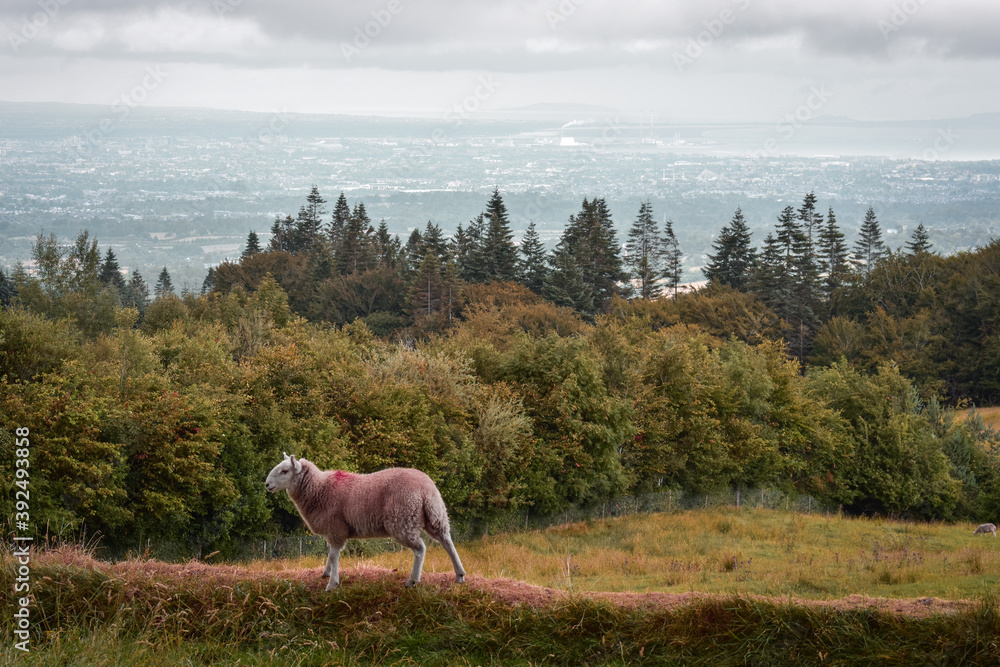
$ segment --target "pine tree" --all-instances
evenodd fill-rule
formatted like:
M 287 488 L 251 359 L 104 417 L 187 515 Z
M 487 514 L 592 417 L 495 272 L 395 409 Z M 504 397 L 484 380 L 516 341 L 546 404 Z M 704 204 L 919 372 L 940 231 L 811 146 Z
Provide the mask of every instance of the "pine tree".
M 803 206 L 798 211 L 799 219 L 802 224 L 802 229 L 807 239 L 812 243 L 814 229 L 819 229 L 823 223 L 823 218 L 822 214 L 817 213 L 816 208 L 817 199 L 813 191 L 804 196 Z
M 443 263 L 449 255 L 448 245 L 445 239 L 442 230 L 438 226 L 429 220 L 421 236 L 422 246 L 422 254 L 426 254 L 428 251 L 433 252 Z
M 216 283 L 216 271 L 214 267 L 210 267 L 203 282 L 201 289 L 201 294 L 206 295 L 214 290 Z
M 100 269 L 99 278 L 102 283 L 113 288 L 119 292 L 124 288 L 125 282 L 120 272 L 120 267 L 116 257 L 112 249 L 108 248 L 103 262 Z
M 520 282 L 532 292 L 542 295 L 548 271 L 546 264 L 546 253 L 537 232 L 535 223 L 531 220 L 525 233 L 520 246 L 520 251 L 522 255 Z
M 251 230 L 248 235 L 246 246 L 241 255 L 241 261 L 248 259 L 261 252 L 259 238 L 255 231 Z
M 863 274 L 869 274 L 877 263 L 886 256 L 886 250 L 882 238 L 881 230 L 875 214 L 873 208 L 869 207 L 859 232 L 859 238 L 855 245 L 854 252 L 854 260 Z
M 828 300 L 846 283 L 849 271 L 848 256 L 848 250 L 845 240 L 845 236 L 839 229 L 834 212 L 831 206 L 828 213 L 825 225 L 822 229 L 819 236 L 819 263 L 821 272 L 825 275 L 823 282 L 823 290 Z
M 460 279 L 470 283 L 484 283 L 490 280 L 483 247 L 483 241 L 486 230 L 485 215 L 481 213 L 475 218 L 471 220 L 467 229 L 463 231 L 462 238 L 456 238 L 455 256 Z
M 402 250 L 400 241 L 398 237 L 388 231 L 388 227 L 384 219 L 382 219 L 375 235 L 375 240 L 376 258 L 378 266 L 397 267 L 400 260 Z
M 404 274 L 409 275 L 416 271 L 420 265 L 423 259 L 423 249 L 422 236 L 418 228 L 414 228 L 409 237 L 403 252 L 406 265 Z
M 355 207 L 345 226 L 341 242 L 337 250 L 336 259 L 336 264 L 339 271 L 346 274 L 365 272 L 374 262 L 373 240 L 374 234 L 370 219 L 366 212 L 363 202 L 359 202 Z
M 154 294 L 156 299 L 162 298 L 168 295 L 174 295 L 174 290 L 170 275 L 165 265 L 160 273 L 156 284 L 154 288 Z
M 138 270 L 134 270 L 126 287 L 123 293 L 122 302 L 123 307 L 130 308 L 136 308 L 139 312 L 141 316 L 144 312 L 149 302 L 149 288 Z
M 9 306 L 17 296 L 17 292 L 13 280 L 7 277 L 0 267 L 0 307 L 5 306 Z
M 317 240 L 321 234 L 323 224 L 321 219 L 326 212 L 322 205 L 326 203 L 319 193 L 318 189 L 314 184 L 307 198 L 307 204 L 299 211 L 296 227 L 298 246 L 297 250 L 308 250 Z
M 486 226 L 482 241 L 481 251 L 483 267 L 486 271 L 488 280 L 506 282 L 516 281 L 519 274 L 519 262 L 518 253 L 513 241 L 513 237 L 506 209 L 498 189 L 495 189 L 487 205 L 485 216 Z
M 416 317 L 427 317 L 441 310 L 442 301 L 443 283 L 441 276 L 442 263 L 440 257 L 429 248 L 425 253 L 418 266 L 411 284 L 409 301 L 411 313 Z
M 269 251 L 276 251 L 295 252 L 295 221 L 290 215 L 283 218 L 277 216 L 270 230 L 271 236 L 268 247 Z
M 924 227 L 922 223 L 919 223 L 910 240 L 905 244 L 908 254 L 915 256 L 929 253 L 932 246 L 929 240 L 929 235 Z
M 678 289 L 683 273 L 683 255 L 673 229 L 673 223 L 669 219 L 664 222 L 664 233 L 662 245 L 663 249 L 663 259 L 664 265 L 663 276 L 667 290 L 671 292 L 674 299 L 677 299 Z
M 727 285 L 741 291 L 747 291 L 751 273 L 756 259 L 756 251 L 751 244 L 751 234 L 740 208 L 738 207 L 730 224 L 723 227 L 716 242 L 712 243 L 716 254 L 709 256 L 709 263 L 703 270 L 709 284 Z
M 579 213 L 571 217 L 560 241 L 563 251 L 568 253 L 582 274 L 584 284 L 593 296 L 594 306 L 598 312 L 606 312 L 613 297 L 622 294 L 621 282 L 627 278 L 622 269 L 622 262 L 611 216 L 605 201 L 601 198 L 590 201 L 584 199 Z
M 651 300 L 659 297 L 662 290 L 659 280 L 663 272 L 663 249 L 657 222 L 653 217 L 652 206 L 648 200 L 641 203 L 639 213 L 629 232 L 629 237 L 626 246 L 626 264 L 631 270 L 632 279 L 638 281 L 638 298 Z
M 335 204 L 330 225 L 327 230 L 327 234 L 334 252 L 336 253 L 341 242 L 344 231 L 351 216 L 351 211 L 345 196 L 343 192 L 341 192 Z
M 791 284 L 788 279 L 786 259 L 782 243 L 772 234 L 768 234 L 763 243 L 750 283 L 751 291 L 755 294 L 767 305 L 777 312 L 779 308 L 784 309 L 786 304 L 791 300 Z
M 552 265 L 543 288 L 543 296 L 557 305 L 567 307 L 587 317 L 592 317 L 595 313 L 595 301 L 593 289 L 585 280 L 583 272 L 566 246 L 560 242 L 550 260 Z

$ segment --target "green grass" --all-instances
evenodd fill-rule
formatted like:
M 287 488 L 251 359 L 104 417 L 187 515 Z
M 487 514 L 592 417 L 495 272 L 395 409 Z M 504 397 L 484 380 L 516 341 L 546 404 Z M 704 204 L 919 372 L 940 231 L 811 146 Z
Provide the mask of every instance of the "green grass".
M 1000 540 L 971 536 L 972 526 L 927 525 L 735 510 L 635 517 L 498 537 L 458 545 L 469 571 L 483 577 L 501 576 L 559 585 L 570 592 L 537 605 L 508 603 L 471 579 L 470 585 L 448 585 L 443 561 L 428 570 L 427 583 L 410 590 L 401 586 L 411 557 L 405 552 L 370 558 L 400 573 L 353 569 L 340 589 L 327 594 L 316 570 L 289 569 L 314 562 L 266 562 L 246 566 L 168 565 L 142 559 L 107 565 L 74 548 L 36 555 L 32 563 L 32 653 L 14 651 L 11 630 L 13 567 L 7 555 L 0 564 L 0 586 L 5 592 L 0 659 L 4 664 L 47 665 L 323 665 L 327 664 L 518 665 L 941 664 L 1000 664 L 1000 594 L 996 585 Z M 796 603 L 781 594 L 768 600 L 747 595 L 773 589 L 816 598 L 842 597 L 846 593 L 905 596 L 950 590 L 950 597 L 976 600 L 953 613 L 910 618 L 871 607 L 836 608 Z M 691 590 L 723 594 L 694 598 L 680 606 L 619 605 L 586 596 L 582 590 Z M 344 559 L 342 568 L 355 569 L 360 563 Z M 441 548 L 433 547 L 430 558 L 440 558 Z
M 1000 583 L 1000 538 L 973 535 L 974 524 L 917 523 L 789 513 L 780 511 L 723 509 L 669 514 L 639 515 L 612 520 L 581 523 L 540 531 L 496 536 L 459 545 L 467 570 L 492 578 L 507 577 L 539 585 L 578 591 L 698 592 L 833 599 L 855 594 L 894 598 L 931 596 L 949 599 L 970 599 Z M 382 554 L 360 560 L 405 571 L 412 557 L 408 552 Z M 436 546 L 428 550 L 427 571 L 450 572 L 447 556 Z M 321 559 L 304 560 L 304 565 L 320 567 Z M 347 558 L 341 561 L 346 568 L 360 559 Z

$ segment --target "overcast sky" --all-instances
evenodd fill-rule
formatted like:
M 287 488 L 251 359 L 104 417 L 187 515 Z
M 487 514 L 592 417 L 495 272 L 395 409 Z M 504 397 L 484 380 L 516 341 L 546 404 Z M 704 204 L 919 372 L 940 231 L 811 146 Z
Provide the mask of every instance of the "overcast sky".
M 870 120 L 953 118 L 1000 110 L 1000 1 L 991 0 L 681 0 L 669 2 L 607 0 L 167 0 L 1 0 L 0 11 L 0 100 L 68 102 L 111 105 L 126 95 L 126 103 L 271 111 L 442 115 L 456 106 L 495 110 L 550 103 L 599 105 L 630 113 L 653 111 L 657 121 L 773 121 L 808 104 L 816 113 Z

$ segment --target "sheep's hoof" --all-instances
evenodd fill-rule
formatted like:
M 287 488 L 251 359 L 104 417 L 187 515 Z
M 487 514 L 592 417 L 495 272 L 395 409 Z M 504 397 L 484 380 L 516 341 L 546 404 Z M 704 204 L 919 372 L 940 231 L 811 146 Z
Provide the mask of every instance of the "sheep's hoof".
M 465 582 L 465 576 L 464 574 L 462 575 L 456 575 L 456 583 L 460 584 Z
M 405 584 L 406 589 L 407 588 L 411 588 L 415 586 L 417 582 L 411 579 L 408 579 Z
M 332 591 L 339 587 L 339 581 L 335 581 L 331 579 L 331 580 L 327 585 L 325 589 L 327 592 Z

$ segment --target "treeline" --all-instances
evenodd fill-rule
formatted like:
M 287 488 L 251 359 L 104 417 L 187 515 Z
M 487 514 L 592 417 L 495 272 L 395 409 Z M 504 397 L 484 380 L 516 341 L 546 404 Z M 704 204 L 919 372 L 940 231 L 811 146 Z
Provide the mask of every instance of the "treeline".
M 869 266 L 849 255 L 834 289 L 800 215 L 782 214 L 789 226 L 756 254 L 744 254 L 738 214 L 721 235 L 708 269 L 711 287 L 692 293 L 675 292 L 663 275 L 680 252 L 659 229 L 639 243 L 652 212 L 643 206 L 622 259 L 602 200 L 588 201 L 570 221 L 554 254 L 539 252 L 545 271 L 534 292 L 526 283 L 525 241 L 517 249 L 503 232 L 497 191 L 484 214 L 447 243 L 433 224 L 404 245 L 393 241 L 358 244 L 319 228 L 306 246 L 299 221 L 322 218 L 305 207 L 297 219 L 278 220 L 269 248 L 249 246 L 241 262 L 220 267 L 203 293 L 174 296 L 167 271 L 161 272 L 150 303 L 141 275 L 126 281 L 86 232 L 68 249 L 41 235 L 33 248 L 37 276 L 20 269 L 0 281 L 0 455 L 14 459 L 15 428 L 31 429 L 31 525 L 99 529 L 113 547 L 137 545 L 148 539 L 174 539 L 225 552 L 241 541 L 301 526 L 286 498 L 266 495 L 261 478 L 285 450 L 328 466 L 367 472 L 396 464 L 423 468 L 438 482 L 457 518 L 485 525 L 523 510 L 547 514 L 633 492 L 765 487 L 809 495 L 847 510 L 936 519 L 993 519 L 1000 509 L 1000 438 L 975 417 L 960 422 L 938 397 L 989 396 L 998 380 L 996 322 L 1000 291 L 1000 244 L 948 258 L 935 255 L 917 235 L 902 253 L 877 252 Z M 549 300 L 562 275 L 584 289 L 584 305 Z M 819 284 L 810 312 L 797 299 L 813 276 Z M 626 269 L 635 276 L 645 246 L 650 275 L 623 283 Z M 345 218 L 344 230 L 363 228 L 360 203 Z M 370 306 L 372 293 L 395 299 L 396 310 Z M 8 492 L 1 509 L 13 517 L 13 494 Z M 3 474 L 9 492 L 17 481 L 9 466 Z M 785 283 L 781 301 L 763 292 Z M 312 310 L 325 303 L 337 317 Z

